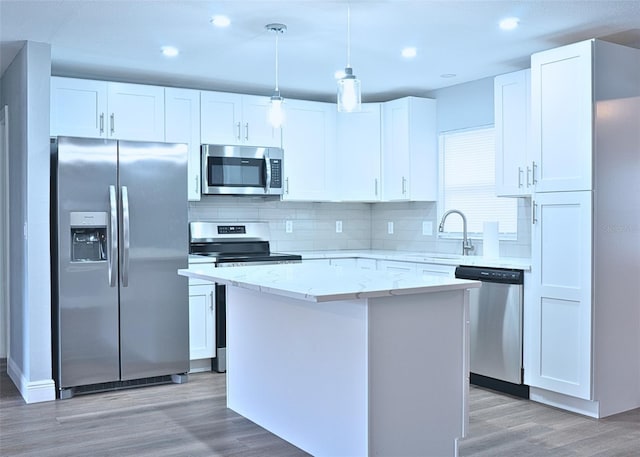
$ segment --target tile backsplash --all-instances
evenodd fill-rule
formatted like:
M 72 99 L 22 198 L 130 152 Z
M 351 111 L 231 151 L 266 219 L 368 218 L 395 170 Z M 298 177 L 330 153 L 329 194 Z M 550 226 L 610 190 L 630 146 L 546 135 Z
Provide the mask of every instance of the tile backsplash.
M 189 220 L 244 221 L 262 221 L 270 223 L 271 249 L 276 252 L 322 250 L 379 249 L 420 252 L 460 253 L 462 241 L 441 239 L 437 237 L 438 218 L 436 202 L 351 203 L 333 202 L 289 202 L 263 197 L 204 196 L 200 202 L 189 202 Z M 531 257 L 531 200 L 524 198 L 518 198 L 518 232 L 516 240 L 501 240 L 499 244 L 500 257 Z M 482 240 L 474 239 L 475 255 L 482 255 Z M 423 222 L 430 223 L 431 234 L 423 234 Z M 342 221 L 342 233 L 336 233 L 336 221 Z M 393 234 L 388 233 L 388 222 L 393 222 Z M 293 231 L 286 232 L 288 220 Z

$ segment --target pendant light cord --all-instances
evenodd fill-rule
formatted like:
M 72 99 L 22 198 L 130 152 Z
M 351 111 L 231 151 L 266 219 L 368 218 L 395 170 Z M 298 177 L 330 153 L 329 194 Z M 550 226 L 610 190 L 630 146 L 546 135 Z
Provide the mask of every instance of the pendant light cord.
M 347 67 L 351 67 L 350 62 L 350 49 L 351 45 L 350 30 L 350 5 L 348 5 L 347 16 Z
M 276 30 L 275 29 L 276 39 L 275 61 L 275 91 L 278 92 L 279 90 L 279 79 L 278 81 L 279 65 L 278 63 L 279 59 L 279 53 L 278 38 L 278 34 L 282 32 Z

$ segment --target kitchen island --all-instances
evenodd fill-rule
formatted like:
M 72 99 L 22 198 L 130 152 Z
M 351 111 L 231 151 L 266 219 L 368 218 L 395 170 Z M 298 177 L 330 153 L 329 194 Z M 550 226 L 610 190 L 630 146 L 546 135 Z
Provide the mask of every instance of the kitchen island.
M 457 441 L 464 435 L 468 417 L 468 288 L 480 287 L 480 283 L 443 277 L 373 271 L 301 263 L 201 270 L 196 266 L 178 272 L 182 275 L 227 285 L 227 406 L 270 431 L 315 456 L 457 456 Z

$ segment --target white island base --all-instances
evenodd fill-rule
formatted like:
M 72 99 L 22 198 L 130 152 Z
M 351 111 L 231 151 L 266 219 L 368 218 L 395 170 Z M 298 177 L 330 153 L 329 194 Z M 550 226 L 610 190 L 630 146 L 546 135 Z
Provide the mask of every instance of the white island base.
M 288 289 L 284 283 L 289 280 L 300 283 L 298 272 L 309 273 L 308 268 L 281 266 L 289 269 L 284 281 L 266 288 L 269 274 L 263 267 L 241 267 L 245 270 L 263 268 L 261 274 L 243 276 L 241 281 L 229 279 L 237 275 L 236 268 L 216 269 L 214 280 L 227 284 L 227 403 L 228 407 L 314 456 L 356 457 L 361 456 L 457 456 L 457 440 L 464 436 L 468 415 L 468 287 L 478 287 L 480 283 L 444 278 L 423 278 L 423 287 L 403 289 L 397 285 L 421 279 L 400 274 L 392 277 L 375 272 L 366 280 L 378 283 L 384 279 L 394 279 L 394 289 L 331 295 L 304 295 Z M 339 280 L 350 274 L 329 267 L 316 278 L 322 285 L 327 280 Z M 181 274 L 203 278 L 207 276 L 191 270 L 182 270 Z

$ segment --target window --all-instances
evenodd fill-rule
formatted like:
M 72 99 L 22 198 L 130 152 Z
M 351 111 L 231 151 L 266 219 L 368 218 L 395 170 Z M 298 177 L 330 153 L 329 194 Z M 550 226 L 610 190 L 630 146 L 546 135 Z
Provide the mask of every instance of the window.
M 517 239 L 517 199 L 509 198 L 500 198 L 495 196 L 495 145 L 494 130 L 492 126 L 468 130 L 454 131 L 443 133 L 439 136 L 440 154 L 440 172 L 439 221 L 446 210 L 457 209 L 463 212 L 467 219 L 469 236 L 482 237 L 484 221 L 499 221 L 500 239 Z M 461 238 L 462 230 L 462 219 L 455 214 L 447 218 L 443 233 L 443 237 Z

